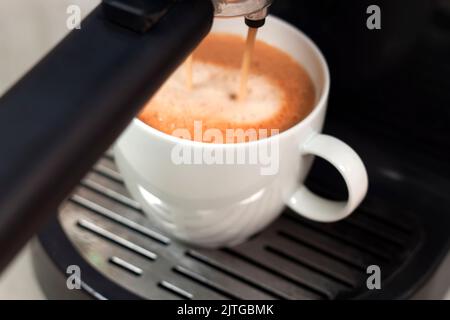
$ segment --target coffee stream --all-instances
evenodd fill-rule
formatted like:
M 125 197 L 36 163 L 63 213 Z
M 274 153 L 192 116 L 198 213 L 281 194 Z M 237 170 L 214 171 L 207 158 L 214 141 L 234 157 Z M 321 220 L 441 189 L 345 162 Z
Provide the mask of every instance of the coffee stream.
M 242 63 L 241 70 L 240 86 L 239 89 L 238 100 L 241 102 L 245 101 L 247 97 L 248 87 L 248 82 L 252 60 L 256 39 L 258 29 L 249 27 L 247 37 Z M 185 63 L 186 73 L 186 86 L 190 92 L 193 88 L 193 53 L 187 59 Z
M 193 54 L 191 54 L 187 59 L 185 63 L 186 71 L 186 86 L 190 92 L 193 88 Z
M 253 54 L 256 38 L 258 28 L 249 28 L 246 43 L 242 64 L 241 71 L 240 85 L 238 98 L 241 103 L 246 100 L 248 89 L 248 81 Z

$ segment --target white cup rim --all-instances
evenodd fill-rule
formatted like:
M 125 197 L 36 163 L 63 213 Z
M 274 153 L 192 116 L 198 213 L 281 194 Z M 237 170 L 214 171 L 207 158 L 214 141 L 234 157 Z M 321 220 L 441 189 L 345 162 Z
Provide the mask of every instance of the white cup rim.
M 271 23 L 278 24 L 285 28 L 289 29 L 304 41 L 312 50 L 318 58 L 320 63 L 320 67 L 324 81 L 323 88 L 322 90 L 316 90 L 321 92 L 320 97 L 309 115 L 292 127 L 276 135 L 263 139 L 253 141 L 228 144 L 224 143 L 209 143 L 184 139 L 173 136 L 158 130 L 141 121 L 137 116 L 131 122 L 147 133 L 161 139 L 173 144 L 182 144 L 193 147 L 212 148 L 222 147 L 225 148 L 233 148 L 241 146 L 250 146 L 264 142 L 269 143 L 274 139 L 279 139 L 291 135 L 291 133 L 302 127 L 306 126 L 321 113 L 322 109 L 326 107 L 330 89 L 330 75 L 328 65 L 324 56 L 315 43 L 305 34 L 300 30 L 291 24 L 273 15 L 269 15 L 266 20 Z

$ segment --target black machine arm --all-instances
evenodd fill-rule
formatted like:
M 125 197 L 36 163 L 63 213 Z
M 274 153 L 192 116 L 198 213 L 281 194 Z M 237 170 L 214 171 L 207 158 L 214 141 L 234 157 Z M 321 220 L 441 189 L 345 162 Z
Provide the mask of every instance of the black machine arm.
M 105 1 L 82 22 L 81 30 L 74 30 L 54 49 L 0 99 L 0 271 L 4 268 L 14 255 L 51 215 L 55 214 L 58 206 L 100 156 L 116 139 L 143 105 L 211 29 L 214 9 L 210 1 L 200 0 L 122 0 Z

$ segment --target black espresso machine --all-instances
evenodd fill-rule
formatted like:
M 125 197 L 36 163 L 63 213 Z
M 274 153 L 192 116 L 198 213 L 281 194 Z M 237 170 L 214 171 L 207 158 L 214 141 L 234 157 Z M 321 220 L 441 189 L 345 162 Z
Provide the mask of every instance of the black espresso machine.
M 150 299 L 369 299 L 441 298 L 450 285 L 450 108 L 450 0 L 360 0 L 338 1 L 274 0 L 269 11 L 294 24 L 311 37 L 324 52 L 331 68 L 332 90 L 325 132 L 337 135 L 354 147 L 367 166 L 370 183 L 368 195 L 358 210 L 348 219 L 334 224 L 319 224 L 294 216 L 288 211 L 267 229 L 240 246 L 217 250 L 190 248 L 162 234 L 146 220 L 138 203 L 130 197 L 108 149 L 143 104 L 209 31 L 214 13 L 227 8 L 227 1 L 193 0 L 106 0 L 82 22 L 82 28 L 71 33 L 0 99 L 0 144 L 3 152 L 0 161 L 0 267 L 4 268 L 22 246 L 36 233 L 34 265 L 42 287 L 49 298 Z M 340 177 L 325 162 L 317 159 L 306 184 L 314 191 L 335 199 L 346 198 L 346 190 Z M 249 0 L 229 15 L 245 16 L 248 24 L 262 25 L 269 1 Z M 374 265 L 381 271 L 381 286 L 371 287 L 367 283 Z M 375 12 L 367 9 L 375 4 L 381 23 L 377 28 L 368 28 L 367 19 Z M 81 270 L 81 289 L 68 285 L 74 266 Z

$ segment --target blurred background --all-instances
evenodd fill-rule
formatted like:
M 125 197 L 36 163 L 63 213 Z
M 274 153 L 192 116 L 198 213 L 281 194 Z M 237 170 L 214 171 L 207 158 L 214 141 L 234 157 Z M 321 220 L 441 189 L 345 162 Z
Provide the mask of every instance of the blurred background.
M 89 13 L 101 1 L 95 0 L 0 0 L 0 94 L 4 93 L 8 88 L 47 53 L 55 45 L 69 32 L 66 26 L 66 21 L 68 16 L 66 12 L 68 6 L 72 4 L 79 5 L 82 10 L 83 17 Z

